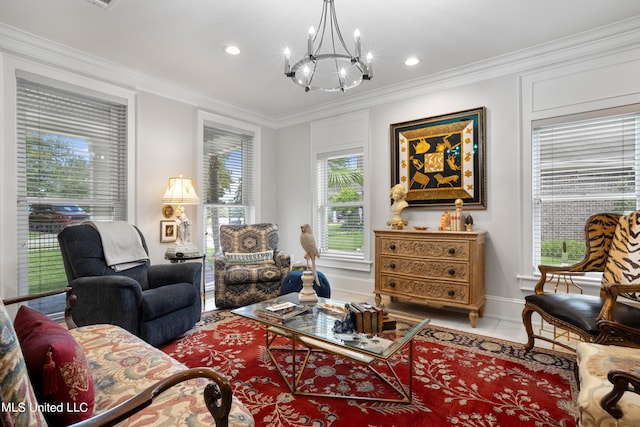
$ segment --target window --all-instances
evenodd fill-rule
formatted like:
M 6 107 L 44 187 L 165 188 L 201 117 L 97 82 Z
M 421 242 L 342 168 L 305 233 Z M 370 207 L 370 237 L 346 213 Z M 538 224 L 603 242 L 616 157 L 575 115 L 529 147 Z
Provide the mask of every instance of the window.
M 534 254 L 533 265 L 544 264 L 558 265 L 564 263 L 572 264 L 581 260 L 584 255 L 584 225 L 587 218 L 594 213 L 609 212 L 624 214 L 636 209 L 639 195 L 638 166 L 640 135 L 640 113 L 621 113 L 609 111 L 594 117 L 573 117 L 535 122 L 533 126 L 533 234 Z
M 319 266 L 366 272 L 371 270 L 370 233 L 363 231 L 368 229 L 370 208 L 368 169 L 369 155 L 369 111 L 365 110 L 351 114 L 343 114 L 317 121 L 311 122 L 311 154 L 314 167 L 312 180 L 314 188 L 312 209 L 309 213 L 316 244 L 322 256 L 318 261 Z
M 68 285 L 56 236 L 63 227 L 92 218 L 100 220 L 127 219 L 127 102 L 101 99 L 81 89 L 74 91 L 66 85 L 44 84 L 36 79 L 17 77 L 17 133 L 18 191 L 17 214 L 19 242 L 28 242 L 18 245 L 18 261 L 19 289 L 32 293 L 61 289 Z M 43 305 L 40 309 L 46 313 L 60 312 L 64 306 L 63 298 L 59 298 L 58 304 L 52 306 L 45 300 L 39 300 Z
M 316 242 L 322 255 L 364 260 L 365 237 L 364 232 L 364 173 L 363 162 L 364 156 L 361 150 L 348 152 L 319 154 L 317 158 L 317 207 L 315 233 Z
M 204 243 L 207 259 L 213 262 L 213 254 L 220 249 L 219 228 L 221 224 L 245 224 L 254 222 L 255 214 L 254 185 L 255 175 L 254 156 L 255 132 L 247 130 L 233 129 L 226 126 L 204 120 L 202 129 L 203 133 L 203 154 L 202 173 L 204 208 L 204 225 L 206 238 Z M 210 284 L 213 280 L 213 273 L 205 277 Z

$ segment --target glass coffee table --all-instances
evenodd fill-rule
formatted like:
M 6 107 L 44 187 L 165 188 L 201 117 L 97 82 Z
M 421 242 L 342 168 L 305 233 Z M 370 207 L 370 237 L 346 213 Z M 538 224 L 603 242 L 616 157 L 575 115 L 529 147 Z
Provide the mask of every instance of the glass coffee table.
M 397 321 L 395 330 L 385 331 L 379 334 L 361 334 L 335 333 L 333 329 L 335 321 L 343 318 L 344 312 L 340 312 L 340 308 L 345 306 L 346 302 L 318 297 L 318 302 L 300 304 L 308 306 L 308 311 L 283 321 L 263 315 L 265 308 L 286 302 L 299 304 L 298 293 L 291 293 L 277 298 L 232 310 L 234 314 L 256 321 L 265 326 L 266 348 L 273 362 L 293 394 L 408 403 L 412 403 L 413 347 L 413 338 L 430 323 L 427 319 L 420 321 Z M 301 381 L 311 353 L 317 351 L 328 352 L 365 365 L 396 393 L 399 398 L 372 398 L 364 396 L 328 394 L 301 390 Z M 408 377 L 403 384 L 391 361 L 397 353 L 408 345 Z M 290 366 L 284 366 L 273 354 L 277 351 L 291 351 Z M 386 374 L 382 374 L 376 365 L 385 367 Z M 297 366 L 296 354 L 300 354 L 301 366 Z M 286 345 L 283 346 L 281 337 L 286 339 Z

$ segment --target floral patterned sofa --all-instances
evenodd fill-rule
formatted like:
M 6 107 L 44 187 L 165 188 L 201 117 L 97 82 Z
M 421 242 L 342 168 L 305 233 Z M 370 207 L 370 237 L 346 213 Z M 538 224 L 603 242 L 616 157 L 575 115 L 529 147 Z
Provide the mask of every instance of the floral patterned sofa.
M 44 315 L 25 306 L 20 307 L 12 323 L 4 304 L 0 301 L 0 376 L 2 413 L 0 420 L 1 426 L 88 425 L 111 425 L 119 423 L 129 426 L 152 425 L 229 426 L 254 426 L 253 417 L 243 404 L 232 396 L 230 384 L 226 378 L 210 368 L 189 369 L 171 357 L 118 326 L 103 324 L 75 327 L 70 317 L 66 316 L 69 329 L 51 320 Z M 6 304 L 24 301 L 28 298 L 6 300 Z

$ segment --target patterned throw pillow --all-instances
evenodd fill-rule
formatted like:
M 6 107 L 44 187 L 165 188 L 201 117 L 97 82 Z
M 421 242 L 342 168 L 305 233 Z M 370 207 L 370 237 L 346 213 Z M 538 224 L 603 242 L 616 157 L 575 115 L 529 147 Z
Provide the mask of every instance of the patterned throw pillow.
M 46 422 L 42 414 L 39 410 L 38 403 L 29 379 L 28 373 L 16 333 L 4 305 L 0 299 L 0 385 L 2 393 L 2 401 L 6 410 L 4 416 L 11 417 L 15 426 L 47 426 Z
M 82 349 L 66 328 L 60 325 L 43 314 L 23 305 L 19 310 L 14 323 L 16 332 L 25 356 L 26 365 L 37 397 L 42 403 L 47 402 L 51 407 L 43 406 L 43 413 L 51 425 L 66 425 L 81 421 L 91 417 L 94 407 L 94 387 L 92 375 Z
M 226 260 L 228 265 L 247 264 L 255 264 L 274 263 L 273 256 L 273 250 L 268 251 L 249 253 L 233 253 L 229 252 L 225 253 Z

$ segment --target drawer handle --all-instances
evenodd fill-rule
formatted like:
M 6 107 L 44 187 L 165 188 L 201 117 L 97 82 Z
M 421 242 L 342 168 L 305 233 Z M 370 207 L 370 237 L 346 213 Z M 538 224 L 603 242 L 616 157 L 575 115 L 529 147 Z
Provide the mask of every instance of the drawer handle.
M 455 295 L 455 291 L 451 289 L 451 290 L 448 291 L 448 295 L 452 297 Z
M 390 250 L 394 250 L 396 249 L 396 245 L 394 244 L 390 244 L 389 247 Z
M 393 262 L 392 261 L 389 265 L 389 266 L 391 269 L 395 269 L 396 268 L 396 264 Z
M 394 281 L 389 282 L 388 284 L 391 288 L 395 288 L 396 284 Z
M 455 275 L 455 270 L 454 268 L 450 268 L 448 271 L 448 274 L 452 276 Z
M 448 249 L 448 253 L 451 255 L 454 255 L 456 251 L 455 248 L 452 247 Z

